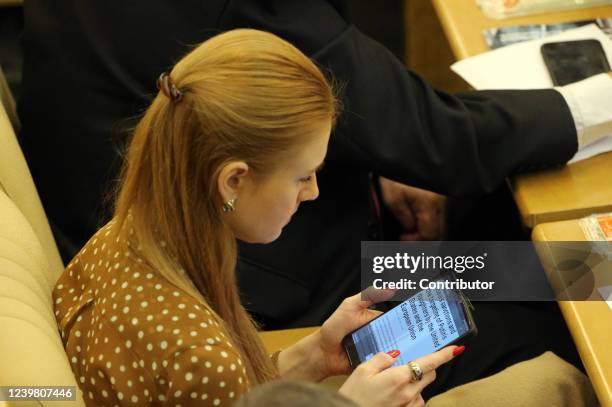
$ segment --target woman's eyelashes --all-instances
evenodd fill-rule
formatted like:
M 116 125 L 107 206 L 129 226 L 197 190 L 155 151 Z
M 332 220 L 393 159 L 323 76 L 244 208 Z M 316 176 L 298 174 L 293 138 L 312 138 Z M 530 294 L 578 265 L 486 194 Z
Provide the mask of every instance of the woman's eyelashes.
M 299 182 L 303 183 L 307 183 L 311 181 L 313 177 L 313 175 L 310 175 L 299 179 Z
M 305 177 L 299 179 L 299 182 L 306 183 L 310 182 L 316 174 L 318 174 L 322 169 L 324 165 L 324 162 L 322 162 L 311 174 Z

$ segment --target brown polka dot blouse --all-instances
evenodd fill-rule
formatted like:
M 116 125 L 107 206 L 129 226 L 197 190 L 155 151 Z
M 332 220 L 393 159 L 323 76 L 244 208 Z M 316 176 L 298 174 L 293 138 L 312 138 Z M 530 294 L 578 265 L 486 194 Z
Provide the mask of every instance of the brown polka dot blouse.
M 229 406 L 245 392 L 249 385 L 241 357 L 224 329 L 210 309 L 148 269 L 132 254 L 119 250 L 121 235 L 114 232 L 112 221 L 94 235 L 68 266 L 56 284 L 53 294 L 56 316 L 65 348 L 73 371 L 88 406 Z

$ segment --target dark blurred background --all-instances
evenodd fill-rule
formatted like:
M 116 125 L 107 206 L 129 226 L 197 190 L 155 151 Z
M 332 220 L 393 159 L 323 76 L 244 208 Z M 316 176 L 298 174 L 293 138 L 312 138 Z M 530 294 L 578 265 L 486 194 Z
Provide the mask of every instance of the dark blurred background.
M 355 22 L 362 30 L 385 45 L 399 58 L 403 60 L 405 52 L 404 29 L 404 0 L 387 0 L 383 2 L 368 0 L 349 0 L 352 9 Z M 0 64 L 15 98 L 18 99 L 20 93 L 22 57 L 19 41 L 23 26 L 23 17 L 22 8 L 17 0 L 0 0 Z

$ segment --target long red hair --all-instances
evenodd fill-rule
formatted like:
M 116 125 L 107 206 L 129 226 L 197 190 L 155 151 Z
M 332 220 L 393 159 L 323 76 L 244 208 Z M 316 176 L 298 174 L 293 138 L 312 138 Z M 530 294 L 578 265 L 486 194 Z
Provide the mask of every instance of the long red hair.
M 173 284 L 209 306 L 216 312 L 241 352 L 252 383 L 261 383 L 276 377 L 277 373 L 260 341 L 253 321 L 240 303 L 235 274 L 237 256 L 235 239 L 224 219 L 221 199 L 216 180 L 223 165 L 232 160 L 243 160 L 258 174 L 264 175 L 295 149 L 308 133 L 308 125 L 319 120 L 334 120 L 338 111 L 337 98 L 331 85 L 316 65 L 292 45 L 272 34 L 248 29 L 239 29 L 218 35 L 201 44 L 179 61 L 170 73 L 170 78 L 184 96 L 177 102 L 159 92 L 137 126 L 127 152 L 115 203 L 115 218 L 121 227 L 128 221 L 133 231 L 130 243 L 139 246 L 138 254 L 153 269 Z

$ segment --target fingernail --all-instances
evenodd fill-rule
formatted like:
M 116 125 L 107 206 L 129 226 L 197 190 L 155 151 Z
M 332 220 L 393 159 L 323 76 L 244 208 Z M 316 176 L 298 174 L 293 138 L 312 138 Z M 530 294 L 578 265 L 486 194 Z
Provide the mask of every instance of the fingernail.
M 387 352 L 387 354 L 394 358 L 396 358 L 400 355 L 400 351 L 398 350 L 394 350 Z
M 455 356 L 455 357 L 462 354 L 464 351 L 465 350 L 465 346 L 459 346 L 453 350 L 453 356 Z

